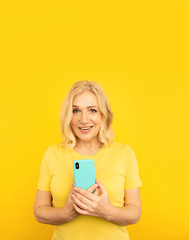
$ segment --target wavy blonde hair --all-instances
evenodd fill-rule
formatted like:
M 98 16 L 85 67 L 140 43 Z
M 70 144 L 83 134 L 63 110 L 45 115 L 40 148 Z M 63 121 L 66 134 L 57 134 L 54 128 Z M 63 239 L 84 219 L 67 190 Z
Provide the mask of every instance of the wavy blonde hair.
M 74 97 L 84 92 L 89 91 L 93 93 L 94 93 L 97 98 L 98 103 L 100 111 L 102 115 L 102 123 L 98 134 L 98 138 L 101 143 L 105 144 L 105 146 L 109 146 L 112 141 L 114 140 L 115 136 L 115 134 L 111 126 L 113 119 L 113 113 L 110 107 L 109 101 L 108 100 L 101 86 L 97 82 L 91 81 L 78 81 L 73 84 L 68 93 L 61 107 L 60 112 L 60 126 L 62 138 L 61 145 L 64 147 L 69 148 L 73 148 L 76 144 L 76 137 L 73 132 L 71 126 L 72 115 L 73 115 L 72 109 L 72 105 Z

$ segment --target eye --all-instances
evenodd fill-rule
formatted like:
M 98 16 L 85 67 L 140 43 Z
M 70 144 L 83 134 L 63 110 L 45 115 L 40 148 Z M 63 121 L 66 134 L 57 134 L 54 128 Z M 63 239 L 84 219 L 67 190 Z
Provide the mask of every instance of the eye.
M 97 112 L 97 110 L 93 109 L 90 110 L 93 112 Z
M 74 109 L 73 112 L 73 113 L 77 113 L 79 110 L 78 109 Z

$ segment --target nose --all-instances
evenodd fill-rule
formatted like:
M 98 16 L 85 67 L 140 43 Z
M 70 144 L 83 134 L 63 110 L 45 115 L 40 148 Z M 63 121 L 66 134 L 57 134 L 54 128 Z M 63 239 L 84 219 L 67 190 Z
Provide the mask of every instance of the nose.
M 82 124 L 87 124 L 89 122 L 88 113 L 84 111 L 85 112 L 82 112 L 80 120 L 81 125 Z

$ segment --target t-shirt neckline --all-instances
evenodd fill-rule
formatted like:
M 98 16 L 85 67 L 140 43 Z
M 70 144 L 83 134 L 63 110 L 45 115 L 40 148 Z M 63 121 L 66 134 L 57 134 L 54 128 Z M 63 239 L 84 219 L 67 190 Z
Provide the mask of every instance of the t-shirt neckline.
M 103 144 L 103 146 L 101 148 L 96 154 L 92 155 L 87 155 L 81 154 L 77 152 L 72 148 L 70 150 L 72 154 L 74 157 L 75 158 L 86 158 L 84 159 L 89 158 L 89 159 L 92 158 L 98 158 L 101 154 L 102 156 L 103 151 L 104 153 L 105 148 L 105 144 Z

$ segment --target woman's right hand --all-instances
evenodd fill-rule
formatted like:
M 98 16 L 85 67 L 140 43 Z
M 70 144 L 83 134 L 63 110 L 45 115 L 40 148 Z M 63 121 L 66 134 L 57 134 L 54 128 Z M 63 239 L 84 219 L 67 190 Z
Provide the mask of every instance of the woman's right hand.
M 75 185 L 73 181 L 71 189 L 65 204 L 64 209 L 63 207 L 64 213 L 67 217 L 67 221 L 71 221 L 76 218 L 76 217 L 80 215 L 75 209 L 73 206 L 74 201 L 72 197 L 73 187 L 74 189 Z M 87 191 L 94 192 L 92 191 L 97 190 L 93 193 L 96 195 L 100 194 L 99 193 L 99 189 L 97 184 L 92 185 L 89 189 L 88 187 Z

